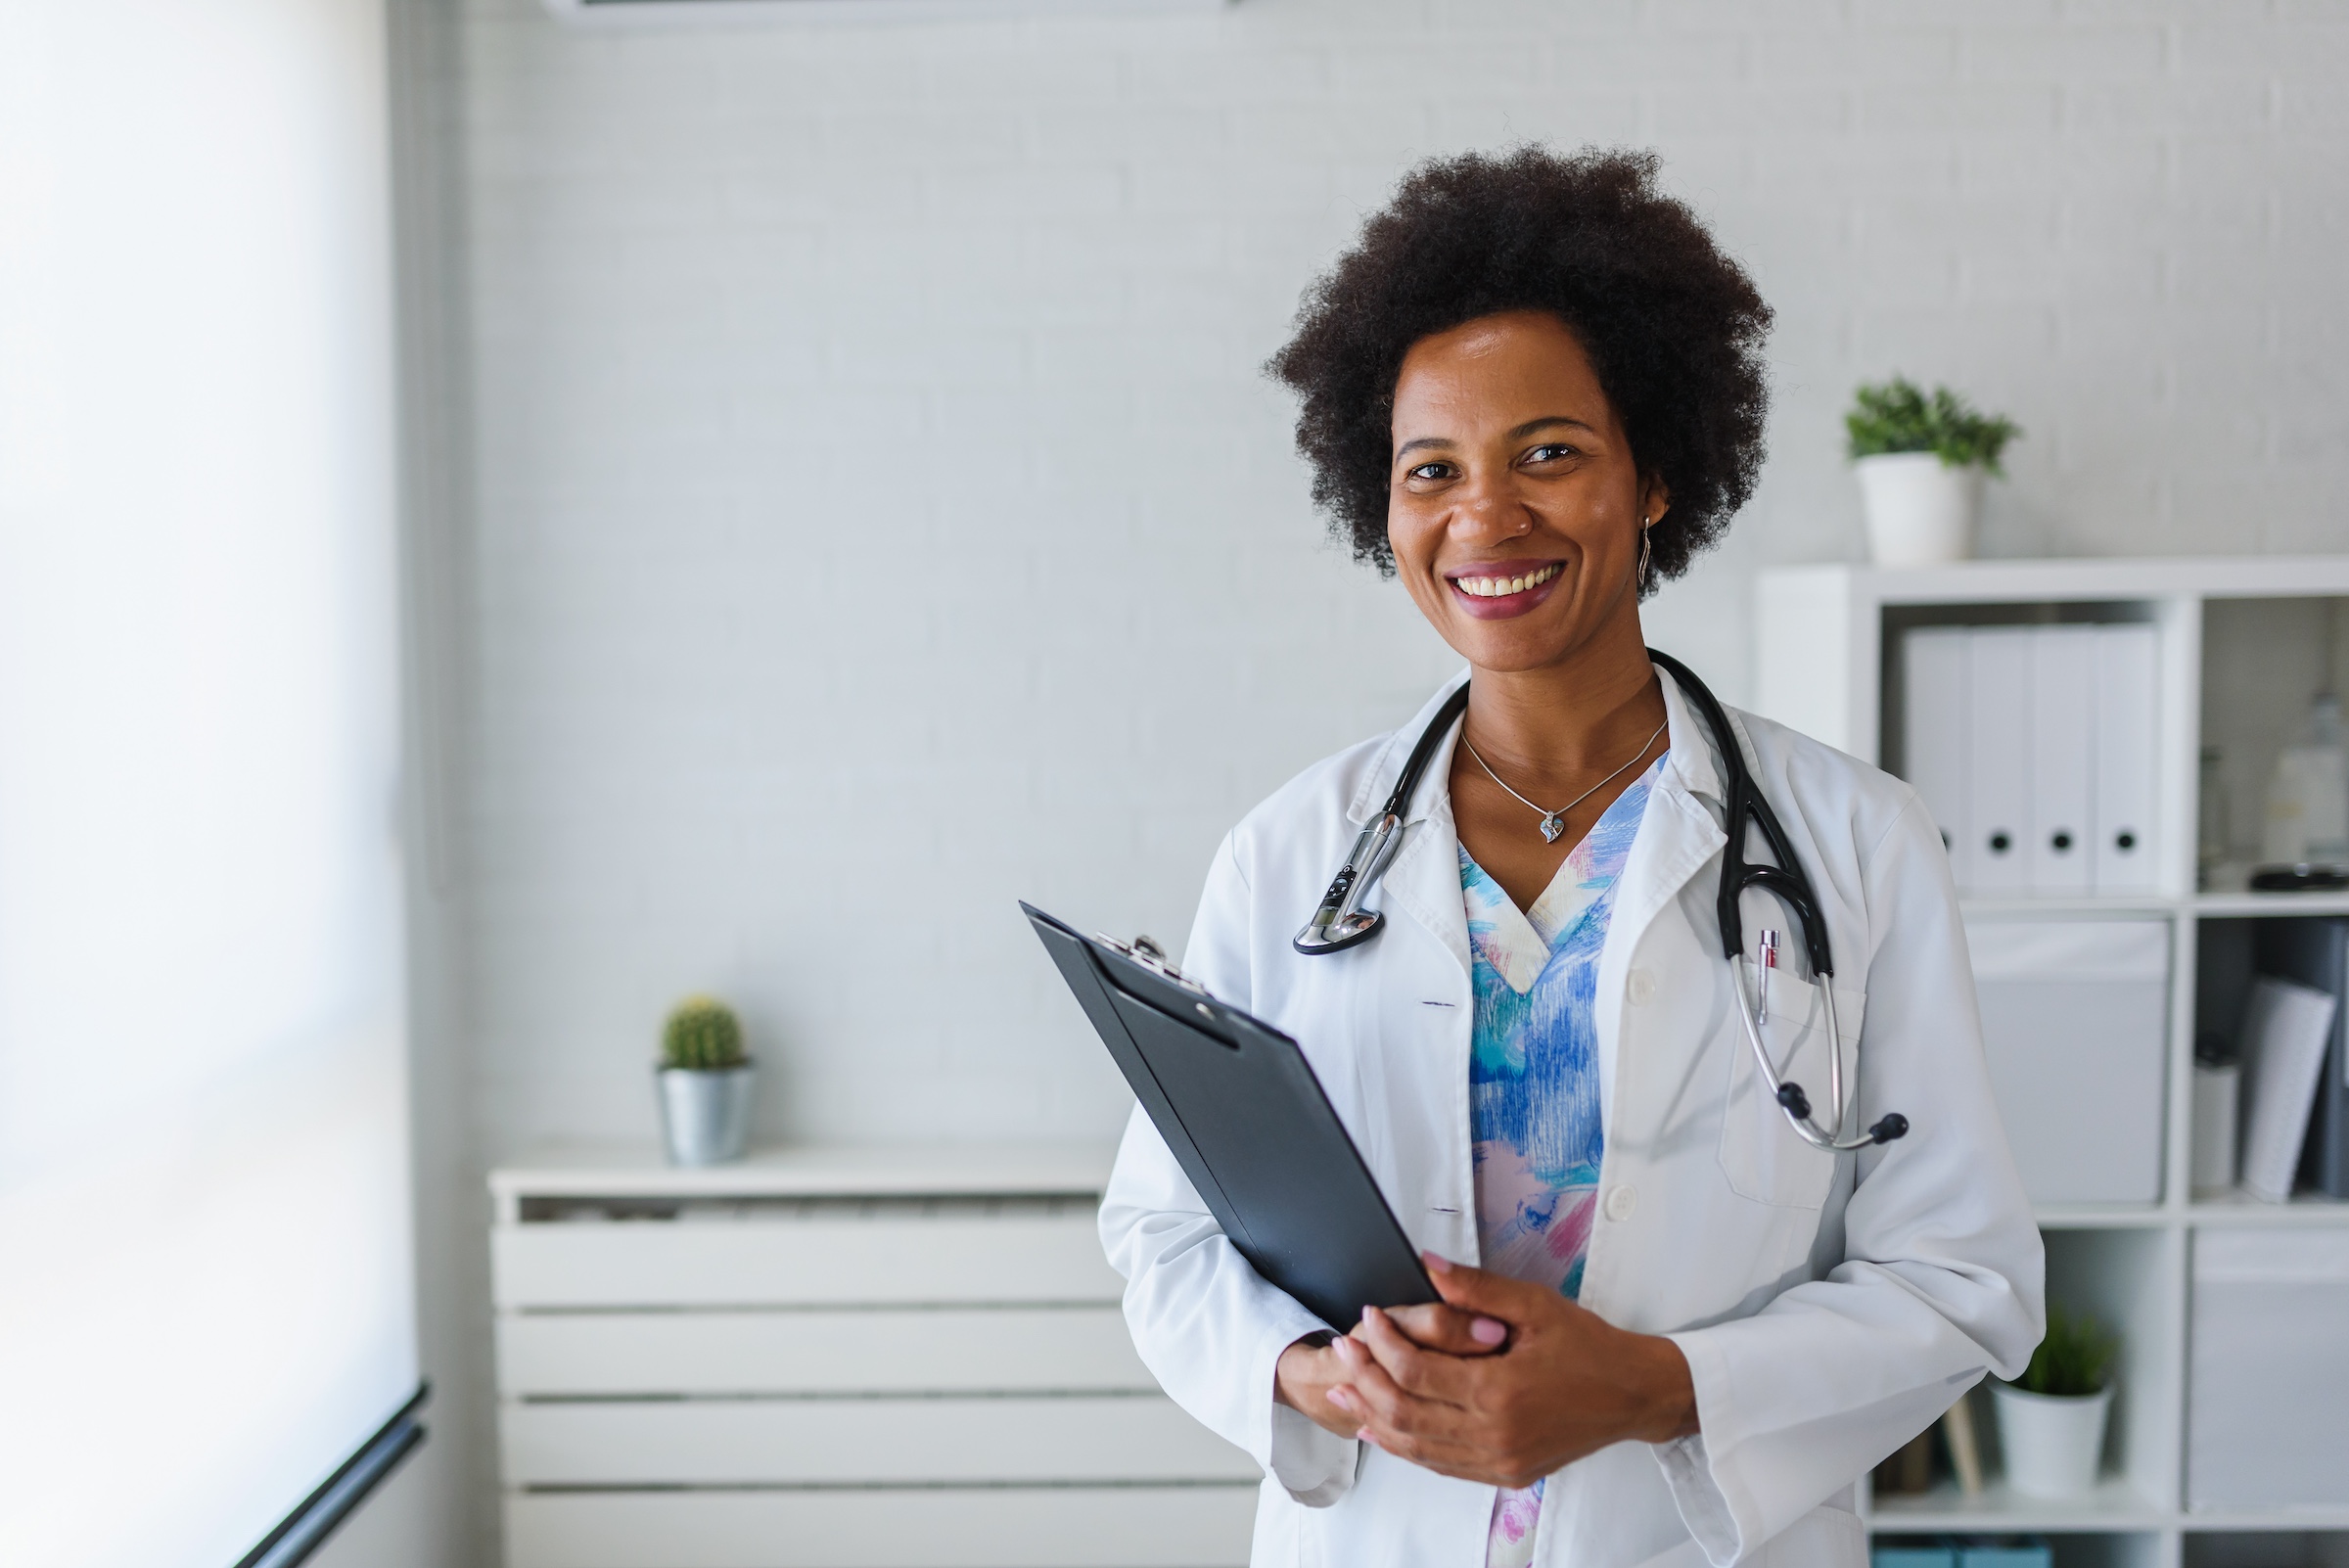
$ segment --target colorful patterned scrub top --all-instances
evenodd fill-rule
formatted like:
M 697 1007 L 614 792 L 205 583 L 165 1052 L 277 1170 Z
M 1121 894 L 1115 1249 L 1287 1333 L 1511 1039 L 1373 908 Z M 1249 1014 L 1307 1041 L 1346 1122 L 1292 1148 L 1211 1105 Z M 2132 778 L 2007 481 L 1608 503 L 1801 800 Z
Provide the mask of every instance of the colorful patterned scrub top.
M 1503 890 L 1461 849 L 1460 869 L 1473 963 L 1473 1044 L 1470 1071 L 1473 1162 L 1482 1267 L 1521 1279 L 1550 1284 L 1571 1299 L 1578 1296 L 1594 1214 L 1603 1142 L 1593 1000 L 1598 964 L 1612 910 L 1614 890 L 1665 759 L 1659 758 L 1602 815 L 1530 910 L 1520 912 Z M 1487 1568 L 1522 1568 L 1532 1557 L 1543 1484 L 1500 1490 L 1488 1540 Z

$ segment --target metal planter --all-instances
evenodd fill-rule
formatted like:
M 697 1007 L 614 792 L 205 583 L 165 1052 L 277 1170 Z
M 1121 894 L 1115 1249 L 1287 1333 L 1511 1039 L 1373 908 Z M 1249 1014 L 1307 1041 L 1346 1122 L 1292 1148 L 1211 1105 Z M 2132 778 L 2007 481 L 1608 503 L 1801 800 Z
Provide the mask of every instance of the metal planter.
M 707 1167 L 743 1159 L 748 1140 L 754 1070 L 749 1064 L 728 1070 L 658 1069 L 657 1074 L 668 1163 L 682 1167 Z

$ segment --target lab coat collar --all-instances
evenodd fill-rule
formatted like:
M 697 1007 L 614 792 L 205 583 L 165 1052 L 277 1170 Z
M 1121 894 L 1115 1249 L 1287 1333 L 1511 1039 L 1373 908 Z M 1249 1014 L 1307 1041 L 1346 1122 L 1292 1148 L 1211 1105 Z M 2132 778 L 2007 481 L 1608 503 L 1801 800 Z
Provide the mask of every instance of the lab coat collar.
M 1668 675 L 1661 680 L 1671 754 L 1625 870 L 1612 921 L 1635 940 L 1650 919 L 1727 840 L 1715 812 L 1726 801 L 1726 790 L 1708 727 Z M 1435 753 L 1404 814 L 1409 831 L 1382 880 L 1386 902 L 1409 914 L 1451 955 L 1464 976 L 1473 967 L 1459 879 L 1457 839 L 1449 797 L 1450 762 L 1460 725 L 1456 723 Z M 1412 746 L 1445 701 L 1468 676 L 1464 670 L 1434 695 L 1410 723 L 1399 729 L 1376 756 L 1347 811 L 1357 826 L 1367 822 L 1391 790 Z M 1612 1017 L 1601 1020 L 1602 1083 L 1612 1080 Z
M 1346 811 L 1350 821 L 1359 827 L 1367 824 L 1391 792 L 1414 744 L 1450 696 L 1469 679 L 1470 671 L 1464 669 L 1445 683 L 1407 723 L 1395 731 L 1373 759 Z M 1432 757 L 1411 801 L 1405 803 L 1404 815 L 1406 824 L 1426 818 L 1435 800 L 1448 797 L 1448 781 L 1451 750 L 1460 725 L 1455 720 L 1451 734 Z
M 1671 760 L 1667 769 L 1687 793 L 1708 799 L 1717 806 L 1726 807 L 1727 790 L 1710 728 L 1669 673 L 1658 669 L 1659 683 L 1666 708 Z
M 1727 792 L 1709 729 L 1670 675 L 1659 669 L 1659 683 L 1667 711 L 1671 759 L 1667 769 L 1689 794 L 1709 798 L 1718 807 L 1726 807 Z M 1451 694 L 1471 677 L 1464 669 L 1433 694 L 1409 722 L 1394 731 L 1372 760 L 1347 808 L 1348 819 L 1358 827 L 1367 824 L 1391 790 L 1418 737 Z M 1455 721 L 1450 736 L 1439 746 L 1404 814 L 1406 824 L 1426 819 L 1439 800 L 1447 801 L 1450 764 L 1459 726 Z

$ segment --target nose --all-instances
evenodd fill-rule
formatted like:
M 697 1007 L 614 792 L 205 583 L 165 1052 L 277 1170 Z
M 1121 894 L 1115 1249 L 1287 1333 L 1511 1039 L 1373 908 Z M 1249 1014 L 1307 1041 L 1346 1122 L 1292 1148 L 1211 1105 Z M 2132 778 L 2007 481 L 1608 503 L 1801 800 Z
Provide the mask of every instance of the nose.
M 1533 530 L 1534 519 L 1514 493 L 1505 476 L 1496 476 L 1487 471 L 1471 473 L 1466 484 L 1454 492 L 1454 510 L 1450 530 L 1462 542 L 1477 544 L 1522 536 Z

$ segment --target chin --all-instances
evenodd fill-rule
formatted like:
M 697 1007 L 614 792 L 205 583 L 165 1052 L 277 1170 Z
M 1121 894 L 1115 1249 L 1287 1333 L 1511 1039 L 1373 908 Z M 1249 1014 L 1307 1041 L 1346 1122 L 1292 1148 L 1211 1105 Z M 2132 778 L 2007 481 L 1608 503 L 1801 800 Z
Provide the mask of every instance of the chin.
M 1556 630 L 1545 635 L 1534 628 L 1511 628 L 1506 632 L 1497 630 L 1493 623 L 1471 622 L 1454 637 L 1448 639 L 1455 651 L 1476 668 L 1503 674 L 1540 669 L 1558 663 L 1574 648 L 1574 639 Z

